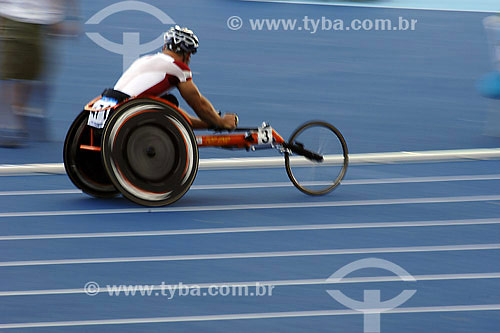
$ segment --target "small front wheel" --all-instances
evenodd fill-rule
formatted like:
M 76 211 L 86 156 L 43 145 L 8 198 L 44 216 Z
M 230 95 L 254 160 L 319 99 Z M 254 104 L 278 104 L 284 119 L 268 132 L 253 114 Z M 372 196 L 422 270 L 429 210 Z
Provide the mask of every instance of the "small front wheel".
M 335 189 L 340 183 L 344 177 L 348 166 L 348 151 L 346 142 L 339 130 L 327 122 L 313 121 L 304 124 L 294 131 L 290 138 L 289 142 L 283 145 L 286 149 L 285 154 L 285 165 L 287 173 L 292 183 L 301 191 L 310 195 L 323 195 L 328 193 Z

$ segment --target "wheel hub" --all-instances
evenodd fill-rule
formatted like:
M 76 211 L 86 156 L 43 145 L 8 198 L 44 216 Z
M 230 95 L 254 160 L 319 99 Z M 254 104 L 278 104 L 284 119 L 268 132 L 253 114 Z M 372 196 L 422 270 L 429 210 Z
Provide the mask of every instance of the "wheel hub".
M 154 182 L 162 180 L 171 172 L 174 167 L 176 158 L 176 152 L 175 145 L 167 131 L 152 125 L 144 125 L 139 127 L 131 133 L 128 140 L 126 156 L 130 164 L 131 170 L 139 177 L 145 180 Z

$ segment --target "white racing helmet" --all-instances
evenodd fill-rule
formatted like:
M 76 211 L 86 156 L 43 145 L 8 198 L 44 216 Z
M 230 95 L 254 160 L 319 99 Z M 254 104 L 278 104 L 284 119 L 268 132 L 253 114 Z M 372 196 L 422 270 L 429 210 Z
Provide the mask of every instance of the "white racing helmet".
M 164 35 L 164 44 L 168 50 L 178 53 L 190 53 L 195 54 L 197 51 L 199 45 L 199 41 L 196 35 L 192 31 L 187 28 L 182 28 L 177 25 L 170 28 Z

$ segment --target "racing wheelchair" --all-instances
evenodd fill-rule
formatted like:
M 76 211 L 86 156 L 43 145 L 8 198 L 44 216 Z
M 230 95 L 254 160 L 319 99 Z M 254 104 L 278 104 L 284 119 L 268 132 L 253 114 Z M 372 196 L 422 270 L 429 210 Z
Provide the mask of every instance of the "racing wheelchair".
M 64 165 L 67 174 L 75 186 L 91 196 L 102 198 L 114 197 L 121 194 L 135 203 L 146 206 L 165 206 L 177 201 L 189 190 L 197 174 L 199 163 L 199 147 L 255 150 L 260 149 L 275 149 L 284 155 L 286 171 L 293 185 L 308 195 L 323 195 L 329 193 L 339 185 L 346 172 L 348 164 L 348 149 L 342 133 L 330 124 L 320 121 L 307 122 L 295 130 L 287 142 L 267 123 L 255 128 L 237 128 L 228 134 L 215 130 L 213 134 L 195 136 L 188 117 L 183 111 L 169 101 L 157 97 L 137 98 L 128 98 L 122 101 L 99 96 L 87 104 L 69 128 L 64 145 Z

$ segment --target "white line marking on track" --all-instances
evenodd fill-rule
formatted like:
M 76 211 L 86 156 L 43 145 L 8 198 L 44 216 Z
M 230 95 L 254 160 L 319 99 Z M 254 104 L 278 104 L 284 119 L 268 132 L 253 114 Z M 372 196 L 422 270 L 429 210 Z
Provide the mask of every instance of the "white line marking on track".
M 181 255 L 162 256 L 136 257 L 95 258 L 71 259 L 36 260 L 20 261 L 12 261 L 0 262 L 0 267 L 44 266 L 49 265 L 93 264 L 114 263 L 149 262 L 181 261 L 202 260 L 235 259 L 260 258 L 296 257 L 309 256 L 344 255 L 349 254 L 401 253 L 428 252 L 469 251 L 492 250 L 500 250 L 500 243 L 494 244 L 478 244 L 456 245 L 431 246 L 398 247 L 376 248 L 338 249 L 318 250 L 294 251 L 268 252 L 233 253 L 213 254 Z
M 426 227 L 445 226 L 456 226 L 479 225 L 500 224 L 500 218 L 494 218 L 490 219 L 475 219 L 453 220 L 419 221 L 391 222 L 378 222 L 334 224 L 289 225 L 279 226 L 249 227 L 217 228 L 191 229 L 141 231 L 129 232 L 112 232 L 90 233 L 58 234 L 20 235 L 0 236 L 0 241 L 37 240 L 68 239 L 101 238 L 128 237 L 144 237 L 165 236 L 188 235 L 222 234 L 227 233 L 277 232 L 290 231 L 329 230 L 350 229 L 389 228 Z
M 369 153 L 349 154 L 349 165 L 361 165 L 416 162 L 440 162 L 500 159 L 500 148 L 479 149 L 444 150 L 432 151 L 417 151 L 409 152 L 405 151 L 397 152 Z M 253 168 L 282 168 L 284 165 L 283 157 L 278 157 L 233 158 L 213 159 L 201 159 L 199 169 L 204 170 L 244 169 Z M 47 174 L 65 174 L 64 164 L 60 163 L 42 164 L 6 165 L 0 165 L 0 175 L 29 175 L 36 174 L 40 175 Z M 337 164 L 343 162 L 343 157 L 336 155 L 325 155 L 325 163 Z M 309 162 L 305 158 L 299 157 L 291 157 L 296 161 L 295 164 L 302 163 L 308 166 Z
M 187 316 L 169 317 L 139 318 L 108 319 L 104 320 L 66 321 L 0 324 L 0 329 L 55 327 L 82 326 L 105 325 L 134 324 L 147 324 L 177 322 L 212 321 L 230 320 L 284 318 L 303 317 L 331 316 L 354 315 L 362 315 L 362 312 L 351 310 L 315 310 L 311 311 L 300 311 L 259 313 L 232 314 L 216 315 Z M 381 309 L 366 309 L 365 311 L 381 312 L 382 311 L 386 314 L 417 313 L 430 313 L 478 311 L 496 311 L 500 310 L 500 304 L 485 304 L 481 305 L 438 306 L 397 308 L 391 310 Z
M 253 2 L 276 3 L 286 4 L 311 5 L 331 6 L 344 7 L 378 8 L 383 9 L 391 9 L 412 10 L 435 11 L 458 12 L 483 13 L 498 13 L 498 10 L 462 9 L 436 8 L 407 7 L 403 6 L 386 5 L 372 4 L 362 3 L 358 4 L 354 3 L 333 3 L 314 1 L 287 0 L 286 0 L 244 0 L 242 1 Z
M 346 180 L 342 181 L 342 186 L 357 185 L 369 185 L 392 184 L 419 183 L 446 182 L 500 180 L 500 174 L 491 174 L 489 175 L 470 175 L 448 176 L 420 177 L 392 178 L 370 179 L 366 179 Z M 264 183 L 251 183 L 229 184 L 203 185 L 193 185 L 189 190 L 216 190 L 239 189 L 277 188 L 284 187 L 294 187 L 290 182 L 268 182 Z M 55 190 L 34 190 L 12 191 L 0 191 L 0 196 L 17 196 L 40 195 L 55 195 L 82 194 L 82 191 L 77 189 L 57 189 Z M 306 183 L 303 185 L 326 185 L 331 184 L 324 182 L 317 182 L 313 183 Z
M 285 209 L 339 207 L 366 206 L 391 205 L 422 204 L 454 203 L 477 202 L 500 201 L 500 195 L 482 195 L 478 196 L 437 197 L 417 198 L 405 198 L 366 200 L 319 202 L 274 203 L 266 204 L 250 204 L 228 205 L 174 207 L 154 208 L 105 209 L 87 210 L 47 211 L 17 212 L 6 212 L 0 213 L 0 218 L 25 217 L 60 216 L 76 216 L 99 215 L 122 214 L 155 213 L 190 212 L 224 211 L 245 210 L 270 209 Z
M 486 175 L 468 175 L 446 176 L 415 177 L 393 178 L 371 179 L 344 180 L 341 185 L 358 185 L 381 184 L 393 184 L 416 183 L 445 182 L 470 181 L 500 180 L 500 174 L 490 174 Z
M 31 190 L 9 191 L 2 191 L 0 192 L 0 196 L 19 196 L 40 195 L 59 195 L 76 194 L 80 194 L 84 193 L 80 190 L 76 189 L 58 189 L 54 190 Z
M 226 286 L 237 287 L 243 286 L 252 287 L 258 284 L 262 285 L 285 286 L 318 285 L 353 284 L 366 283 L 395 282 L 402 282 L 404 277 L 396 276 L 376 276 L 374 277 L 360 277 L 344 278 L 340 281 L 332 282 L 326 278 L 320 279 L 273 280 L 269 281 L 222 282 L 210 283 L 183 284 L 183 287 L 191 289 L 196 288 L 205 289 L 213 287 L 222 287 Z M 476 273 L 454 274 L 415 275 L 410 276 L 417 281 L 466 280 L 496 279 L 500 279 L 500 272 L 494 273 Z M 69 294 L 84 294 L 87 292 L 82 288 L 75 288 L 73 289 L 59 289 L 37 290 L 0 291 L 0 297 L 25 296 L 60 295 Z M 138 285 L 151 286 L 151 291 L 165 290 L 170 285 L 154 285 L 145 283 L 123 284 L 126 285 Z M 104 287 L 100 294 L 108 294 Z

